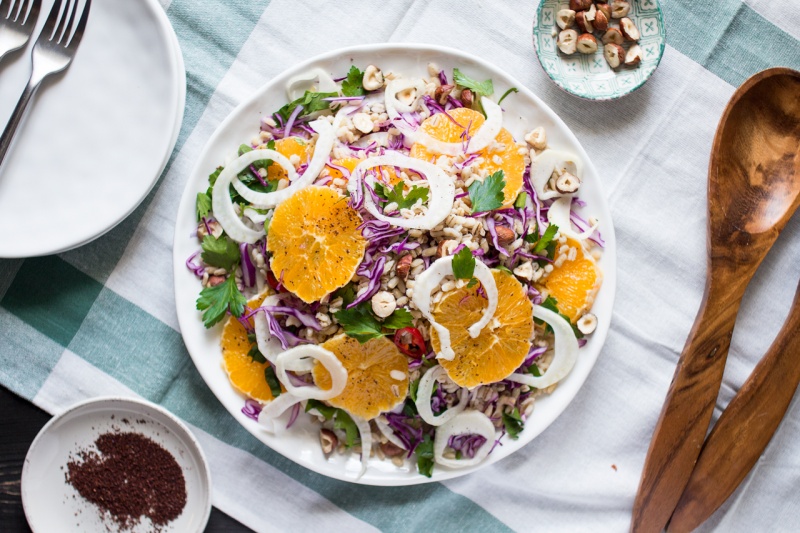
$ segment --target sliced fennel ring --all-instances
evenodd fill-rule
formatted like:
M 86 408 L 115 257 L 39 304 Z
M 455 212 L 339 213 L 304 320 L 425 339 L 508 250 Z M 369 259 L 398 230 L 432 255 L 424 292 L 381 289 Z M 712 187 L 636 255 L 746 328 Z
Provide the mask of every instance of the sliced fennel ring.
M 301 345 L 285 351 L 276 358 L 276 376 L 286 389 L 286 394 L 302 399 L 328 400 L 337 396 L 343 391 L 347 383 L 348 374 L 346 369 L 333 353 L 317 345 Z M 324 366 L 331 376 L 332 385 L 330 389 L 322 389 L 316 385 L 296 387 L 288 378 L 287 371 L 295 371 L 306 372 L 313 368 L 314 361 Z
M 261 310 L 254 315 L 254 327 L 258 348 L 262 355 L 271 363 L 275 366 L 277 357 L 283 350 L 282 346 L 279 340 L 271 335 L 265 310 Z M 263 307 L 280 305 L 281 301 L 277 295 L 271 295 L 264 299 L 261 305 Z
M 380 212 L 375 204 L 371 194 L 364 194 L 364 208 L 377 219 L 387 222 L 395 226 L 411 229 L 431 230 L 440 223 L 450 214 L 455 198 L 455 187 L 453 181 L 437 166 L 422 160 L 414 158 L 395 152 L 387 152 L 383 155 L 367 158 L 356 166 L 348 183 L 348 191 L 352 194 L 363 180 L 369 187 L 374 187 L 375 179 L 373 175 L 366 175 L 367 170 L 381 166 L 391 166 L 415 171 L 425 176 L 429 186 L 429 199 L 427 211 L 424 215 L 406 219 L 387 216 Z
M 434 459 L 436 463 L 453 468 L 463 468 L 479 464 L 487 457 L 493 446 L 495 438 L 495 428 L 491 420 L 482 412 L 470 409 L 462 412 L 437 429 L 434 441 Z M 451 437 L 465 434 L 480 435 L 486 439 L 485 443 L 477 449 L 474 458 L 450 459 L 443 456 Z
M 571 326 L 565 319 L 555 312 L 538 305 L 533 305 L 533 316 L 548 323 L 554 331 L 555 338 L 554 349 L 554 358 L 544 375 L 538 377 L 528 374 L 513 374 L 506 378 L 507 380 L 527 385 L 534 388 L 543 389 L 553 385 L 567 376 L 575 365 L 579 348 L 577 339 Z
M 564 169 L 576 176 L 582 180 L 583 176 L 583 166 L 581 160 L 572 154 L 567 152 L 551 149 L 546 149 L 537 156 L 532 158 L 530 172 L 530 176 L 531 182 L 539 199 L 544 200 L 561 197 L 563 193 L 553 190 L 545 191 L 546 186 L 556 169 Z
M 435 261 L 431 266 L 416 277 L 413 295 L 412 299 L 419 310 L 428 320 L 439 336 L 440 348 L 437 358 L 452 360 L 455 356 L 450 339 L 450 331 L 435 320 L 431 308 L 431 292 L 438 287 L 446 276 L 453 275 L 452 256 L 445 256 Z M 498 299 L 498 292 L 492 271 L 479 259 L 475 259 L 474 277 L 480 281 L 488 299 L 488 304 L 481 318 L 467 329 L 472 338 L 476 338 L 493 317 L 497 307 Z
M 459 402 L 455 405 L 449 408 L 443 413 L 439 415 L 434 414 L 431 407 L 431 398 L 433 393 L 433 389 L 438 377 L 445 373 L 445 369 L 439 365 L 428 370 L 420 379 L 417 395 L 415 403 L 419 414 L 424 421 L 433 426 L 441 426 L 450 420 L 465 409 L 469 401 L 469 392 L 464 388 L 460 388 Z
M 372 432 L 370 426 L 369 421 L 354 415 L 350 414 L 351 418 L 357 427 L 361 442 L 361 467 L 356 479 L 360 479 L 366 472 L 372 449 Z
M 574 195 L 567 195 L 559 198 L 551 204 L 547 214 L 548 222 L 557 225 L 560 233 L 578 240 L 584 240 L 590 237 L 596 231 L 599 226 L 599 221 L 594 221 L 591 226 L 582 232 L 577 232 L 572 229 L 571 222 L 572 199 Z

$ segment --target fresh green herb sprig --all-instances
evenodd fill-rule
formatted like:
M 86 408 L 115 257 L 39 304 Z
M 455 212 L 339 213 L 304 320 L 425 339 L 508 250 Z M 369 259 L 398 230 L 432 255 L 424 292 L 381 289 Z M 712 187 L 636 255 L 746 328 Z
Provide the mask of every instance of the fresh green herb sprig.
M 337 92 L 318 92 L 306 91 L 304 95 L 280 108 L 275 114 L 281 117 L 284 122 L 288 120 L 298 105 L 302 105 L 303 109 L 298 116 L 308 115 L 315 112 L 330 109 L 331 102 L 324 99 L 338 96 Z
M 222 235 L 218 238 L 211 235 L 205 235 L 202 242 L 202 250 L 201 257 L 204 263 L 211 266 L 224 269 L 230 272 L 233 266 L 239 262 L 241 254 L 238 245 L 231 239 L 225 235 Z
M 494 92 L 493 81 L 489 79 L 480 82 L 462 73 L 458 68 L 453 68 L 453 76 L 454 80 L 457 85 L 471 90 L 474 94 L 477 100 L 482 96 L 491 96 Z
M 503 170 L 499 170 L 481 181 L 475 180 L 468 188 L 468 192 L 472 207 L 472 213 L 479 213 L 491 211 L 499 208 L 503 205 L 504 197 L 504 189 L 506 184 Z
M 430 478 L 432 475 L 434 464 L 434 459 L 433 442 L 429 434 L 425 434 L 422 442 L 416 448 L 415 452 L 417 459 L 417 468 L 419 473 L 424 476 Z
M 396 330 L 413 325 L 413 318 L 410 312 L 403 308 L 397 309 L 382 322 L 374 315 L 370 301 L 365 301 L 349 309 L 345 307 L 354 301 L 351 298 L 350 302 L 344 303 L 342 309 L 333 314 L 343 328 L 346 335 L 354 338 L 363 344 L 372 339 L 385 335 L 384 330 Z
M 364 73 L 354 65 L 350 69 L 346 77 L 342 82 L 342 95 L 349 97 L 361 96 L 365 94 L 365 91 L 362 84 Z
M 206 287 L 201 291 L 196 303 L 197 310 L 203 311 L 202 316 L 205 328 L 211 328 L 223 319 L 228 311 L 235 317 L 240 317 L 244 311 L 246 304 L 246 299 L 239 290 L 235 281 L 235 277 L 231 275 L 225 281 L 214 287 Z
M 516 407 L 512 413 L 502 413 L 502 421 L 506 431 L 510 438 L 514 440 L 518 439 L 519 435 L 524 428 L 524 423 L 521 418 L 519 411 Z
M 404 184 L 401 180 L 392 188 L 387 187 L 380 183 L 376 183 L 374 188 L 377 195 L 385 200 L 389 203 L 396 202 L 398 209 L 411 208 L 420 198 L 424 204 L 428 199 L 429 189 L 424 187 L 412 186 L 407 195 L 403 195 Z

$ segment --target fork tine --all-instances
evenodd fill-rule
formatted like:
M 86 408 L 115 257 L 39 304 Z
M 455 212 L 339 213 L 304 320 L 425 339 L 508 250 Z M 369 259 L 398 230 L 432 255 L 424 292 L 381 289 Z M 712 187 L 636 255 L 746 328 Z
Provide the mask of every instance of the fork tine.
M 91 6 L 91 0 L 85 0 L 82 13 L 77 26 L 72 37 L 67 45 L 67 47 L 70 52 L 74 52 L 80 43 L 85 30 Z
M 24 24 L 26 27 L 32 24 L 35 25 L 39 15 L 41 4 L 41 0 L 31 0 L 31 6 Z
M 46 40 L 51 40 L 55 27 L 58 20 L 62 4 L 62 0 L 55 0 L 55 2 L 49 13 L 45 24 L 40 34 L 39 39 Z
M 72 21 L 74 17 L 77 5 L 79 0 L 67 0 L 67 3 L 62 14 L 61 19 L 52 40 L 56 43 L 59 44 L 69 36 Z M 69 17 L 67 12 L 70 7 L 70 2 L 72 7 Z

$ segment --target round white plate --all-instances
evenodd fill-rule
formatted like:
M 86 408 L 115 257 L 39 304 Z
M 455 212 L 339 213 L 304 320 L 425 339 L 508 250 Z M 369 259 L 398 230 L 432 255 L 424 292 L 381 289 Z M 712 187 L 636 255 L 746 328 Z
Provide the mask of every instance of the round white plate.
M 203 531 L 211 511 L 210 474 L 205 457 L 198 443 L 185 425 L 163 408 L 143 400 L 110 397 L 93 399 L 78 403 L 53 418 L 42 428 L 28 451 L 22 471 L 21 492 L 25 515 L 32 530 L 37 533 L 58 531 L 105 532 L 113 522 L 103 522 L 98 507 L 82 498 L 72 486 L 65 482 L 66 465 L 77 452 L 90 448 L 98 436 L 115 428 L 125 432 L 131 431 L 147 436 L 170 452 L 181 467 L 186 481 L 187 503 L 181 515 L 159 530 L 191 533 Z M 145 530 L 150 521 L 145 519 L 132 532 Z
M 184 111 L 186 87 L 183 60 L 175 35 L 163 9 L 156 0 L 93 0 L 84 38 L 69 69 L 46 80 L 32 101 L 0 171 L 0 227 L 9 228 L 0 239 L 0 258 L 26 257 L 56 253 L 80 246 L 107 232 L 132 212 L 151 190 L 166 165 L 176 141 Z M 35 34 L 25 51 L 8 56 L 0 66 L 0 127 L 5 125 L 30 75 L 30 49 L 54 1 L 44 0 Z
M 529 442 L 551 424 L 572 400 L 592 369 L 606 337 L 610 321 L 616 282 L 616 248 L 612 222 L 598 174 L 580 143 L 560 118 L 542 101 L 512 77 L 485 61 L 456 50 L 428 45 L 397 44 L 380 44 L 339 50 L 314 58 L 283 73 L 264 86 L 232 112 L 213 134 L 188 181 L 178 212 L 174 246 L 174 271 L 177 313 L 184 341 L 202 377 L 229 412 L 250 432 L 277 452 L 314 471 L 338 479 L 354 482 L 359 470 L 358 455 L 324 457 L 320 449 L 317 427 L 302 415 L 290 430 L 274 435 L 265 432 L 258 424 L 241 413 L 244 400 L 231 386 L 221 365 L 220 326 L 209 331 L 205 329 L 195 305 L 201 287 L 197 279 L 185 266 L 185 260 L 200 247 L 197 239 L 190 236 L 196 228 L 195 200 L 197 192 L 206 191 L 208 175 L 229 156 L 234 155 L 239 145 L 250 140 L 258 131 L 262 115 L 286 104 L 285 84 L 290 77 L 314 67 L 321 67 L 336 77 L 346 74 L 351 64 L 364 68 L 370 64 L 409 76 L 427 76 L 427 63 L 434 62 L 450 74 L 455 66 L 476 79 L 493 78 L 496 98 L 513 86 L 521 91 L 504 99 L 504 126 L 518 139 L 535 126 L 545 126 L 551 147 L 575 152 L 585 163 L 584 183 L 579 196 L 590 204 L 587 212 L 601 220 L 600 230 L 607 244 L 601 265 L 606 277 L 593 309 L 598 317 L 598 328 L 584 348 L 574 369 L 552 394 L 539 400 L 519 439 L 515 441 L 506 438 L 483 463 L 475 467 L 456 470 L 436 465 L 432 479 L 421 476 L 409 460 L 403 468 L 397 468 L 389 461 L 371 460 L 367 472 L 357 483 L 377 485 L 406 485 L 453 478 L 473 471 L 506 457 Z

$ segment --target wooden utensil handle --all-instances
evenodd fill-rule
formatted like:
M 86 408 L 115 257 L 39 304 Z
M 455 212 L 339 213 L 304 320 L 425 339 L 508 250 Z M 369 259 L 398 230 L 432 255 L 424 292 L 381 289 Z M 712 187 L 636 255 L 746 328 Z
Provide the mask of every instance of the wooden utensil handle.
M 767 353 L 758 364 L 751 375 L 727 407 L 707 439 L 686 488 L 670 521 L 668 531 L 673 532 L 692 531 L 709 517 L 730 495 L 738 486 L 758 460 L 775 432 L 791 402 L 800 380 L 800 287 L 799 285 L 790 314 Z
M 735 283 L 730 283 L 734 278 L 710 271 L 702 304 L 679 361 L 651 441 L 634 506 L 631 527 L 632 532 L 659 532 L 664 529 L 685 487 L 701 449 L 718 393 L 737 313 L 743 293 L 752 273 L 740 272 Z

